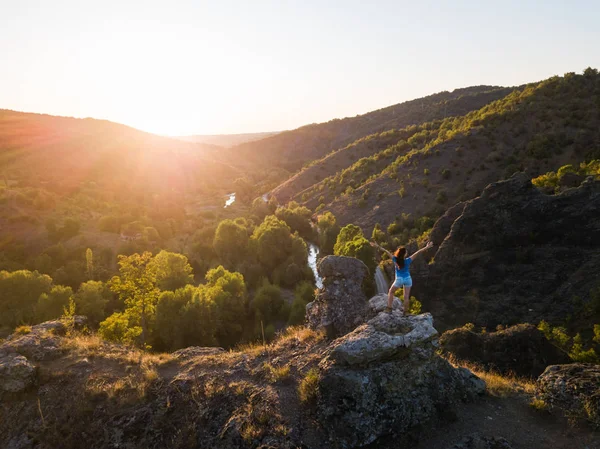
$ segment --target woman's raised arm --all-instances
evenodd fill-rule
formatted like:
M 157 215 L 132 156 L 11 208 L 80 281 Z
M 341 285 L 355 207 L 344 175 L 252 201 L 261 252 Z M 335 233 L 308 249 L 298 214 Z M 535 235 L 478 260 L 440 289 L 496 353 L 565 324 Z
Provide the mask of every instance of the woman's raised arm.
M 408 257 L 412 260 L 414 260 L 419 254 L 428 249 L 432 247 L 433 247 L 433 242 L 429 241 L 425 247 L 417 251 L 410 256 Z
M 386 252 L 390 257 L 391 259 L 393 256 L 393 254 L 389 251 L 382 247 L 376 243 L 374 242 L 370 242 L 370 245 L 379 249 L 382 251 Z

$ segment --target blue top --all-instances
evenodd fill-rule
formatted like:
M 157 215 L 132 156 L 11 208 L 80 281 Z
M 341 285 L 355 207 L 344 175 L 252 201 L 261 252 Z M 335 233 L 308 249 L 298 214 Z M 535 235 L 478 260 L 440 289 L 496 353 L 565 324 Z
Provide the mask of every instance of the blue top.
M 399 269 L 397 257 L 393 256 L 392 259 L 394 263 L 395 271 L 396 278 L 405 278 L 409 276 L 410 276 L 409 269 L 410 263 L 411 265 L 412 260 L 410 257 L 404 259 L 404 265 L 401 269 L 400 267 Z

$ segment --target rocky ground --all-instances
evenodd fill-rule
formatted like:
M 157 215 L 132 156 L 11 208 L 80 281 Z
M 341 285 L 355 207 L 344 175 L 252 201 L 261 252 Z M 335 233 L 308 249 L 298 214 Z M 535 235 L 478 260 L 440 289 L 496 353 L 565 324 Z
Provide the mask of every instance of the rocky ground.
M 93 448 L 336 448 L 513 448 L 600 448 L 599 436 L 587 422 L 594 423 L 594 414 L 577 418 L 582 427 L 567 424 L 561 416 L 562 411 L 596 410 L 598 368 L 583 366 L 576 373 L 563 366 L 547 368 L 538 387 L 540 411 L 528 405 L 534 391 L 512 386 L 513 395 L 501 398 L 492 378 L 479 378 L 468 369 L 451 363 L 437 354 L 438 334 L 430 314 L 402 317 L 399 302 L 391 314 L 381 313 L 386 301 L 385 295 L 343 302 L 332 293 L 348 286 L 340 274 L 363 262 L 331 257 L 320 266 L 325 279 L 319 307 L 313 308 L 315 329 L 306 327 L 292 328 L 269 345 L 250 345 L 230 352 L 217 348 L 187 348 L 171 354 L 147 354 L 131 348 L 110 344 L 81 331 L 82 318 L 71 322 L 55 321 L 20 329 L 0 344 L 0 447 L 8 449 Z M 354 330 L 328 339 L 324 327 L 340 329 L 345 320 L 338 307 L 364 311 Z

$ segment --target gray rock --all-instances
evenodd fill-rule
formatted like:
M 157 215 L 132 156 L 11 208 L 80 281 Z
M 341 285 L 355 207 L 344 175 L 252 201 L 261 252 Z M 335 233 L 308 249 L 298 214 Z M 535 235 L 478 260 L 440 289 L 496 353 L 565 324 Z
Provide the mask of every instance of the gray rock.
M 369 299 L 369 305 L 371 309 L 372 314 L 375 315 L 380 312 L 384 311 L 387 306 L 388 298 L 387 294 L 379 294 Z M 392 308 L 394 310 L 402 310 L 403 308 L 401 301 L 396 297 L 393 299 Z
M 19 393 L 24 391 L 35 383 L 36 375 L 36 369 L 34 365 L 28 361 L 25 356 L 14 354 L 9 354 L 0 358 L 0 393 Z
M 543 400 L 551 410 L 557 409 L 572 417 L 578 417 L 591 422 L 596 426 L 600 427 L 600 365 L 575 363 L 577 364 L 548 366 L 542 375 L 538 378 L 536 386 L 536 398 Z
M 456 369 L 436 354 L 436 331 L 430 314 L 403 317 L 397 310 L 390 314 L 381 313 L 351 332 L 333 341 L 327 349 L 325 358 L 319 364 L 320 375 L 317 406 L 319 417 L 330 434 L 330 438 L 338 443 L 340 447 L 360 447 L 375 443 L 381 438 L 403 438 L 413 429 L 452 413 L 459 401 L 475 397 L 485 390 L 485 383 L 467 370 Z
M 216 355 L 224 353 L 226 351 L 220 347 L 203 347 L 193 346 L 174 351 L 172 354 L 175 358 L 180 359 L 185 359 L 197 357 L 202 356 L 212 355 Z
M 314 329 L 324 329 L 329 338 L 335 338 L 350 332 L 358 326 L 364 323 L 371 316 L 369 304 L 362 288 L 363 281 L 368 272 L 366 265 L 361 261 L 355 258 L 335 256 L 327 256 L 318 263 L 318 271 L 323 280 L 323 287 L 319 291 L 315 300 L 306 306 L 306 317 L 309 326 Z

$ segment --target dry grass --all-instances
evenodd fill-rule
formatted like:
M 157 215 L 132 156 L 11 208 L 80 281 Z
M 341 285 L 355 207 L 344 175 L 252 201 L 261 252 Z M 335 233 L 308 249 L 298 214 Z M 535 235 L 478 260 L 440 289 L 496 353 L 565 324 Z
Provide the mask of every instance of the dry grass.
M 480 365 L 470 362 L 459 360 L 453 357 L 445 357 L 454 367 L 463 367 L 468 369 L 486 382 L 486 391 L 488 395 L 499 397 L 505 397 L 522 394 L 533 395 L 535 391 L 535 384 L 532 380 L 516 376 L 512 374 L 508 375 L 501 374 L 493 370 L 486 370 Z
M 308 403 L 314 401 L 318 392 L 319 376 L 319 372 L 317 368 L 311 368 L 306 374 L 298 386 L 298 390 L 299 398 L 302 403 Z
M 18 327 L 17 327 L 14 332 L 17 335 L 24 335 L 29 334 L 32 330 L 31 326 L 27 325 L 23 325 Z
M 290 365 L 284 365 L 277 367 L 267 362 L 262 365 L 261 371 L 264 376 L 269 382 L 274 383 L 286 381 L 290 378 Z
M 549 407 L 547 403 L 542 399 L 534 398 L 532 398 L 532 399 L 529 403 L 530 406 L 535 409 L 539 411 L 547 411 Z
M 261 342 L 251 342 L 238 345 L 232 352 L 237 353 L 243 353 L 252 356 L 256 356 L 278 350 L 293 341 L 300 343 L 316 343 L 324 339 L 325 335 L 324 332 L 316 331 L 304 326 L 292 326 L 287 328 L 277 335 L 274 341 L 265 345 Z

